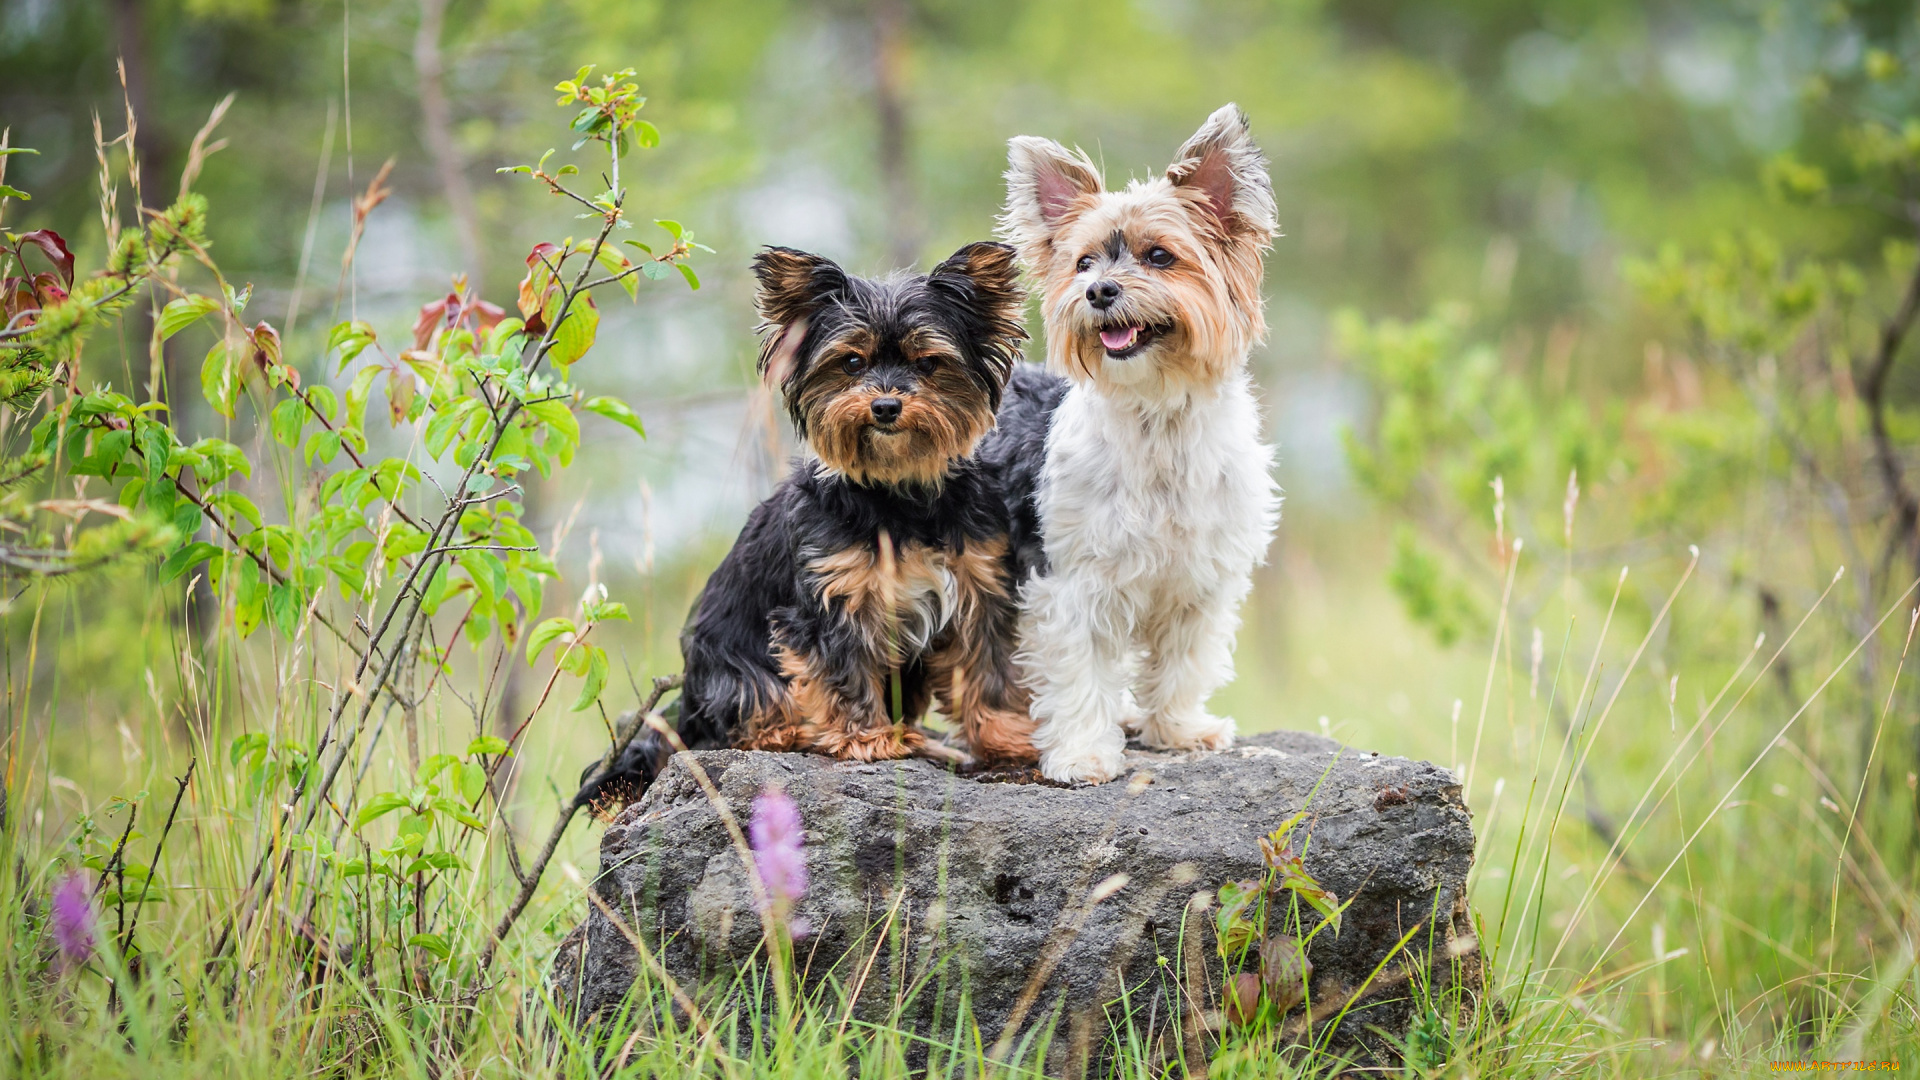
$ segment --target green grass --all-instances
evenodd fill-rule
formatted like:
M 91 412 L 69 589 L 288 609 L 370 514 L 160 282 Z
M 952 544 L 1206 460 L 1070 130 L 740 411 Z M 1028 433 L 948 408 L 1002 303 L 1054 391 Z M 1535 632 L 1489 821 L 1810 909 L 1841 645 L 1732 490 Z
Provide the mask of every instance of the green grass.
M 1248 608 L 1237 681 L 1215 703 L 1249 730 L 1321 727 L 1357 746 L 1464 765 L 1481 845 L 1471 890 L 1490 983 L 1484 998 L 1429 1001 L 1417 978 L 1404 984 L 1423 1017 L 1405 1038 L 1419 1073 L 1483 1077 L 1747 1075 L 1774 1060 L 1902 1060 L 1920 1040 L 1920 972 L 1914 968 L 1913 672 L 1893 682 L 1908 621 L 1898 605 L 1864 650 L 1808 589 L 1805 625 L 1778 661 L 1719 587 L 1698 573 L 1654 619 L 1686 571 L 1685 556 L 1633 568 L 1609 622 L 1610 591 L 1552 585 L 1524 619 L 1445 651 L 1407 622 L 1383 583 L 1388 547 L 1364 522 L 1340 526 L 1295 522 Z M 210 950 L 249 899 L 242 888 L 275 814 L 228 758 L 234 736 L 255 730 L 312 742 L 342 655 L 315 639 L 207 640 L 139 572 L 27 591 L 6 614 L 8 805 L 0 882 L 1 1073 L 24 1076 L 889 1076 L 926 1057 L 937 1076 L 1034 1075 L 1055 1035 L 1040 1024 L 1008 1062 L 989 1058 L 993 1036 L 957 1018 L 950 1030 L 919 1034 L 847 1016 L 842 981 L 782 1008 L 740 984 L 699 990 L 697 1025 L 644 973 L 630 1015 L 589 1041 L 550 1027 L 540 979 L 558 941 L 587 911 L 579 874 L 595 867 L 598 825 L 578 822 L 485 980 L 472 964 L 510 892 L 496 821 L 428 914 L 451 952 L 444 961 L 405 944 L 413 915 L 379 918 L 406 890 L 320 872 L 301 855 L 224 958 Z M 137 915 L 137 975 L 111 946 L 78 969 L 60 970 L 43 928 L 48 893 L 62 867 L 109 854 L 139 804 L 127 861 L 149 862 L 180 771 L 199 758 L 157 872 L 167 889 Z M 1182 1075 L 1208 1057 L 1212 1076 L 1313 1075 L 1339 1063 L 1295 1048 L 1288 1029 L 1235 1031 L 1198 1052 L 1143 1046 L 1123 1022 L 1110 1032 L 1114 1076 Z M 563 791 L 606 736 L 598 718 L 550 704 L 534 721 L 506 813 L 523 847 L 546 830 Z M 610 586 L 634 602 L 634 624 L 601 640 L 641 678 L 673 668 L 672 637 L 700 571 L 697 564 Z M 460 746 L 482 729 L 462 700 L 495 669 L 465 649 L 416 717 L 422 753 Z M 410 766 L 402 716 L 390 714 L 357 797 L 401 783 Z M 355 945 L 324 964 L 299 928 L 303 918 Z M 108 904 L 100 933 L 115 938 L 117 911 Z M 1544 647 L 1536 680 L 1531 650 L 1536 624 Z M 1876 660 L 1871 687 L 1856 675 L 1866 656 Z

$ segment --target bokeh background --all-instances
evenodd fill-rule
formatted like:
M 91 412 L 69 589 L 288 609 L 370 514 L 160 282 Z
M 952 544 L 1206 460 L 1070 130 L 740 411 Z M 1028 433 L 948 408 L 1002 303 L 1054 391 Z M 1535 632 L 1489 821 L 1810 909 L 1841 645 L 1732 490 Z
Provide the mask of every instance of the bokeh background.
M 863 272 L 922 266 L 993 230 L 1008 137 L 1034 133 L 1086 148 L 1114 183 L 1155 175 L 1211 109 L 1237 101 L 1270 158 L 1282 230 L 1266 266 L 1270 339 L 1252 357 L 1288 501 L 1241 634 L 1238 680 L 1215 700 L 1247 729 L 1322 729 L 1367 749 L 1474 765 L 1468 797 L 1493 836 L 1558 748 L 1583 704 L 1544 707 L 1556 668 L 1605 706 L 1632 679 L 1567 798 L 1565 900 L 1548 927 L 1606 943 L 1691 828 L 1659 817 L 1585 931 L 1575 906 L 1641 792 L 1762 631 L 1781 642 L 1845 563 L 1851 575 L 1774 665 L 1728 724 L 1718 758 L 1682 785 L 1695 819 L 1729 790 L 1739 797 L 1702 844 L 1713 866 L 1631 925 L 1602 960 L 1625 965 L 1663 948 L 1687 947 L 1688 1005 L 1636 998 L 1635 1016 L 1696 1058 L 1743 1024 L 1815 1015 L 1826 991 L 1780 990 L 1812 972 L 1877 970 L 1910 925 L 1904 899 L 1855 915 L 1910 875 L 1913 695 L 1893 685 L 1900 617 L 1814 706 L 1764 772 L 1735 788 L 1742 767 L 1898 599 L 1913 567 L 1858 383 L 1911 271 L 1913 177 L 1916 15 L 1911 2 L 1360 0 L 870 0 L 0 0 L 0 126 L 41 155 L 11 159 L 9 181 L 38 195 L 10 212 L 98 249 L 93 115 L 116 134 L 131 101 L 148 190 L 172 191 L 193 133 L 223 96 L 237 94 L 197 189 L 212 200 L 214 254 L 301 356 L 319 357 L 326 326 L 353 315 L 398 337 L 459 272 L 507 307 L 532 243 L 569 230 L 567 206 L 497 167 L 531 161 L 557 139 L 550 86 L 582 64 L 635 68 L 662 141 L 627 161 L 638 216 L 681 220 L 717 253 L 695 260 L 704 287 L 649 281 L 634 304 L 608 303 L 598 348 L 574 379 L 635 404 L 648 437 L 588 417 L 581 467 L 527 494 L 529 526 L 566 539 L 549 615 L 597 579 L 636 613 L 606 641 L 640 678 L 677 669 L 674 635 L 693 591 L 787 464 L 791 435 L 754 380 L 749 257 L 766 243 L 815 249 Z M 34 661 L 66 681 L 62 708 L 34 721 L 62 787 L 46 803 L 54 817 L 133 784 L 169 752 L 120 718 L 165 707 L 139 617 L 117 614 L 98 585 L 63 592 L 64 644 Z M 1840 808 L 1864 798 L 1887 858 L 1858 881 L 1837 945 L 1827 917 Z M 557 710 L 535 728 L 529 756 L 562 784 L 605 737 L 598 724 Z M 1920 363 L 1893 363 L 1878 402 L 1896 464 L 1912 450 Z M 395 196 L 375 211 L 352 275 L 339 273 L 353 193 L 390 157 Z M 1778 296 L 1808 266 L 1827 268 L 1804 312 Z M 510 663 L 502 717 L 526 708 L 525 663 Z M 457 732 L 496 722 L 451 703 L 434 722 Z M 1480 888 L 1497 902 L 1506 853 L 1492 848 Z M 1599 642 L 1620 567 L 1632 566 L 1606 644 Z M 1701 562 L 1668 618 L 1654 618 L 1694 556 Z M 544 782 L 524 785 L 529 815 L 555 802 Z M 1581 499 L 1567 528 L 1566 475 L 1578 468 Z M 1526 543 L 1516 585 L 1504 581 L 1516 536 Z

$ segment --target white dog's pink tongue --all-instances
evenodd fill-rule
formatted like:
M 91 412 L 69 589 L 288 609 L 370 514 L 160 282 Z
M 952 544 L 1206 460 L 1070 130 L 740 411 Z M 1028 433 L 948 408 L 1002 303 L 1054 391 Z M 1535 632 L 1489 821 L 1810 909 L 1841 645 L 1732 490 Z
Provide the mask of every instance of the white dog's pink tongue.
M 1128 327 L 1103 329 L 1100 333 L 1100 338 L 1105 348 L 1110 351 L 1121 351 L 1131 347 L 1137 338 L 1138 327 L 1126 326 Z

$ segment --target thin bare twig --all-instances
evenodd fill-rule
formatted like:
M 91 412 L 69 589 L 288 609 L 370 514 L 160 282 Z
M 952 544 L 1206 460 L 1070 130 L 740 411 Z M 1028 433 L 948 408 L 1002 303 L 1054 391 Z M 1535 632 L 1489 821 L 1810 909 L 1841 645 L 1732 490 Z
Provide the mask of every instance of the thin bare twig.
M 571 821 L 586 801 L 587 793 L 610 772 L 614 764 L 647 724 L 662 696 L 681 685 L 682 677 L 677 675 L 654 678 L 650 696 L 641 706 L 620 740 L 610 746 L 598 765 L 561 809 L 555 824 L 522 880 L 519 891 L 493 932 L 480 957 L 477 970 L 484 974 L 489 967 L 499 945 L 528 904 Z

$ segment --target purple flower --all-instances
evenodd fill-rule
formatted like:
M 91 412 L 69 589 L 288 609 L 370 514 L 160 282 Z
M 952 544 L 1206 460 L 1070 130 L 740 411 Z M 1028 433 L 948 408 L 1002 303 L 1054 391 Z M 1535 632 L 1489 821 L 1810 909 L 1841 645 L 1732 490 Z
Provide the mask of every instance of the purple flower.
M 91 901 L 90 892 L 81 874 L 69 874 L 59 883 L 51 898 L 50 930 L 65 962 L 73 967 L 84 963 L 91 957 L 95 944 L 96 917 Z
M 754 800 L 750 836 L 757 870 L 769 893 L 769 898 L 776 909 L 783 911 L 805 894 L 807 883 L 802 824 L 797 806 L 786 792 L 770 787 Z

